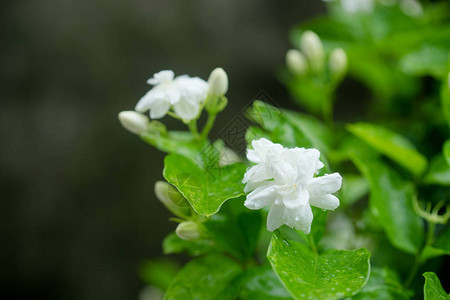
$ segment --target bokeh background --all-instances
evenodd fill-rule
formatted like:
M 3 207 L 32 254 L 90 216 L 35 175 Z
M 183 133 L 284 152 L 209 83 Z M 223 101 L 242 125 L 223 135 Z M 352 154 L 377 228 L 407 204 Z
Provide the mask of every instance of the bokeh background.
M 313 17 L 326 11 L 322 1 L 272 0 L 201 0 L 197 1 L 177 0 L 158 1 L 154 0 L 45 0 L 35 1 L 0 1 L 0 91 L 1 105 L 0 114 L 1 238 L 0 299 L 135 299 L 144 285 L 138 277 L 138 265 L 142 260 L 162 256 L 161 243 L 164 236 L 176 227 L 167 219 L 171 216 L 153 196 L 154 181 L 162 179 L 163 155 L 123 129 L 117 119 L 118 111 L 131 109 L 150 87 L 145 82 L 154 73 L 163 69 L 172 69 L 178 74 L 196 75 L 206 79 L 213 68 L 221 66 L 228 72 L 230 80 L 229 106 L 219 119 L 212 134 L 216 134 L 262 90 L 283 107 L 292 107 L 287 91 L 275 77 L 275 71 L 283 65 L 285 52 L 289 48 L 288 29 L 297 23 Z M 167 117 L 164 121 L 170 129 L 180 126 Z

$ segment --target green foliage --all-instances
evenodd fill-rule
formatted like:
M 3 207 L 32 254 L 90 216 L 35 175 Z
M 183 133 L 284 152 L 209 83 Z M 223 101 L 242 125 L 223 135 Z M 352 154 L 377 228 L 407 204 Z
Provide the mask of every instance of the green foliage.
M 288 240 L 277 231 L 273 236 L 268 252 L 268 258 L 271 263 L 273 268 L 284 285 L 294 298 L 299 299 L 337 299 L 354 295 L 366 284 L 369 277 L 370 265 L 369 260 L 370 254 L 366 249 L 362 249 L 350 251 L 338 250 L 331 250 L 321 254 L 314 253 L 305 245 L 296 241 Z
M 370 196 L 370 207 L 372 212 L 385 231 L 392 244 L 403 251 L 413 254 L 418 253 L 423 242 L 423 231 L 422 220 L 413 210 L 412 204 L 414 193 L 412 184 L 404 181 L 396 171 L 390 168 L 379 158 L 373 155 L 367 155 L 367 153 L 358 153 L 355 151 L 352 155 L 353 161 L 368 181 L 371 187 Z
M 173 279 L 168 289 L 164 298 L 166 300 L 192 299 L 195 300 L 217 300 L 234 299 L 238 291 L 238 285 L 233 283 L 237 276 L 241 273 L 242 267 L 233 260 L 225 256 L 218 254 L 212 254 L 207 256 L 195 259 L 191 261 L 182 268 Z
M 446 300 L 450 299 L 450 297 L 442 287 L 442 286 L 436 274 L 432 272 L 427 272 L 422 275 L 425 277 L 424 294 L 424 300 Z
M 209 216 L 215 214 L 226 200 L 243 195 L 243 185 L 241 181 L 243 177 L 246 167 L 244 164 L 238 163 L 222 167 L 213 165 L 210 167 L 202 168 L 197 164 L 191 160 L 183 156 L 175 154 L 171 154 L 165 157 L 165 167 L 163 173 L 166 180 L 177 188 L 189 202 L 197 213 L 202 215 Z
M 347 126 L 348 130 L 355 135 L 363 140 L 374 149 L 387 156 L 416 175 L 420 175 L 424 171 L 427 166 L 427 159 L 417 151 L 414 146 L 405 138 L 380 126 L 366 123 L 355 123 Z

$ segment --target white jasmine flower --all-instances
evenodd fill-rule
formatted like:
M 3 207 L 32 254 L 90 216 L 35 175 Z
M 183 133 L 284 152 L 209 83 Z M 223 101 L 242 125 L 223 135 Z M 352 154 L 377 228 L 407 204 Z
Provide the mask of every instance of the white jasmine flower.
M 137 103 L 135 110 L 139 112 L 144 112 L 150 109 L 150 117 L 153 119 L 161 118 L 167 114 L 171 107 L 178 116 L 187 121 L 194 119 L 199 114 L 200 105 L 206 98 L 208 90 L 208 86 L 207 82 L 197 77 L 191 77 L 184 75 L 174 78 L 174 72 L 169 70 L 165 70 L 155 74 L 152 79 L 148 79 L 147 83 L 155 86 Z
M 300 39 L 300 48 L 305 56 L 307 57 L 312 69 L 315 71 L 321 71 L 323 66 L 324 60 L 324 51 L 322 43 L 319 37 L 314 31 L 306 30 L 302 35 Z
M 226 72 L 221 68 L 215 68 L 211 73 L 208 80 L 209 88 L 209 90 L 212 95 L 218 96 L 222 96 L 227 93 L 228 87 L 228 77 Z
M 320 152 L 316 149 L 295 148 L 289 149 L 263 138 L 252 142 L 253 149 L 248 149 L 247 158 L 256 165 L 248 169 L 242 182 L 246 184 L 244 191 L 249 193 L 244 204 L 248 209 L 259 209 L 270 206 L 267 222 L 268 231 L 273 231 L 284 224 L 309 234 L 313 216 L 310 205 L 329 210 L 335 210 L 339 205 L 339 199 L 332 194 L 341 189 L 342 178 L 338 173 L 317 177 L 313 176 L 325 165 L 319 160 Z
M 294 74 L 299 75 L 303 75 L 306 73 L 307 69 L 307 62 L 305 56 L 299 51 L 295 49 L 290 49 L 286 54 L 286 64 L 289 70 Z

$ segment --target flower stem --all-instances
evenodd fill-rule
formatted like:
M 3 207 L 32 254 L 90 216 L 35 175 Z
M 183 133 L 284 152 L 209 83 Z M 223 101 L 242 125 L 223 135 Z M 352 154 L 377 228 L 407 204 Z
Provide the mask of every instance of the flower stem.
M 195 119 L 191 120 L 188 124 L 189 128 L 191 132 L 197 140 L 198 139 L 200 138 L 200 135 L 197 128 L 197 123 Z
M 311 248 L 316 255 L 318 255 L 318 251 L 315 243 L 313 238 L 312 238 L 311 234 L 308 234 L 308 240 Z
M 201 134 L 201 138 L 206 138 L 211 130 L 214 124 L 216 118 L 216 114 L 213 114 L 209 113 L 208 116 L 208 118 L 204 127 Z

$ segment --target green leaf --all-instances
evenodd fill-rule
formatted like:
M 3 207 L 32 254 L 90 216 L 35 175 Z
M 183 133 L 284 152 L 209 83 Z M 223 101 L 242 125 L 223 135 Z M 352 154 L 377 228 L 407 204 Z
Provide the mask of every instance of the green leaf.
M 448 139 L 444 144 L 443 149 L 443 153 L 444 157 L 447 162 L 447 163 L 450 167 L 450 139 Z
M 444 48 L 437 47 L 428 45 L 424 45 L 422 48 L 414 52 L 412 52 L 403 57 L 399 62 L 402 69 L 405 73 L 418 76 L 422 76 L 431 75 L 437 78 L 443 77 L 446 71 L 446 66 L 448 59 L 448 50 Z
M 192 256 L 197 256 L 202 255 L 206 253 L 211 252 L 216 250 L 216 248 L 211 240 L 205 239 L 196 240 L 192 241 L 187 241 L 180 238 L 174 233 L 170 233 L 163 241 L 163 252 L 165 255 L 177 253 L 186 253 Z
M 174 153 L 182 155 L 187 157 L 192 158 L 196 157 L 202 149 L 208 145 L 208 141 L 200 141 L 196 140 L 190 132 L 178 131 L 170 131 L 166 135 L 158 133 L 145 133 L 141 135 L 141 139 L 147 143 L 166 153 Z
M 347 175 L 343 175 L 342 195 L 341 199 L 342 205 L 350 205 L 365 196 L 369 191 L 369 186 L 366 180 L 362 176 L 349 174 Z
M 445 186 L 450 186 L 450 166 L 442 154 L 439 154 L 432 159 L 429 169 L 427 173 L 424 177 L 423 181 L 428 184 L 435 184 Z
M 424 261 L 434 257 L 445 255 L 450 255 L 450 227 L 449 227 L 444 230 L 442 234 L 439 235 L 435 242 L 432 246 L 426 246 L 422 253 L 422 258 Z
M 183 267 L 174 278 L 169 287 L 165 295 L 164 300 L 171 300 L 188 299 L 197 300 L 214 300 L 235 299 L 238 290 L 238 286 L 233 285 L 233 281 L 242 271 L 241 266 L 233 260 L 225 256 L 217 254 L 206 256 L 192 260 Z
M 175 275 L 178 271 L 179 267 L 177 263 L 171 260 L 165 258 L 158 260 L 147 260 L 142 262 L 139 267 L 139 275 L 142 280 L 147 284 L 158 287 L 163 290 L 166 290 Z
M 439 279 L 435 273 L 431 272 L 427 272 L 422 275 L 425 277 L 424 294 L 424 300 L 446 300 L 450 299 L 450 297 L 443 288 L 441 284 Z
M 405 289 L 402 285 L 400 279 L 396 273 L 391 270 L 387 268 L 383 268 L 373 267 L 370 272 L 370 277 L 368 282 L 361 291 L 351 299 L 358 300 L 393 300 L 410 299 L 411 292 Z
M 427 166 L 427 161 L 425 157 L 417 151 L 411 142 L 402 136 L 386 129 L 386 128 L 380 126 L 367 123 L 357 123 L 355 124 L 348 125 L 347 129 L 352 133 L 364 141 L 374 149 L 390 158 L 408 170 L 415 175 L 419 175 L 423 173 Z
M 369 155 L 365 152 L 358 152 L 354 151 L 351 155 L 352 160 L 370 184 L 371 189 L 370 200 L 370 208 L 372 212 L 384 229 L 390 242 L 396 247 L 406 252 L 413 254 L 418 253 L 423 241 L 423 224 L 421 218 L 413 211 L 412 201 L 414 193 L 413 187 L 411 183 L 403 181 L 399 174 L 389 167 L 379 158 L 373 155 Z
M 296 299 L 338 299 L 355 295 L 367 282 L 369 276 L 370 266 L 369 260 L 370 254 L 366 249 L 362 249 L 350 251 L 340 250 L 331 250 L 318 255 L 313 252 L 305 245 L 300 242 L 288 240 L 277 230 L 273 235 L 267 256 L 274 270 L 286 288 L 292 295 Z
M 448 76 L 444 76 L 443 81 L 441 87 L 441 104 L 443 113 L 447 121 L 448 126 L 450 127 L 450 89 L 448 81 L 449 81 Z
M 246 199 L 242 197 L 240 198 L 233 199 L 224 204 L 219 213 L 212 216 L 204 225 L 208 232 L 212 237 L 220 250 L 224 250 L 241 260 L 245 261 L 253 255 L 254 253 L 262 224 L 262 219 L 261 212 L 247 209 L 243 204 Z
M 269 265 L 265 265 L 248 269 L 245 275 L 243 280 L 242 278 L 242 284 L 239 296 L 239 299 L 246 300 L 282 300 L 293 299 L 290 295 L 286 290 L 274 272 Z
M 166 180 L 177 188 L 189 202 L 197 213 L 202 215 L 209 216 L 215 214 L 226 200 L 238 197 L 244 194 L 243 189 L 242 179 L 246 169 L 245 164 L 237 163 L 222 167 L 214 166 L 208 167 L 204 169 L 189 159 L 183 156 L 175 154 L 171 154 L 166 156 L 164 161 L 165 165 L 163 173 Z

